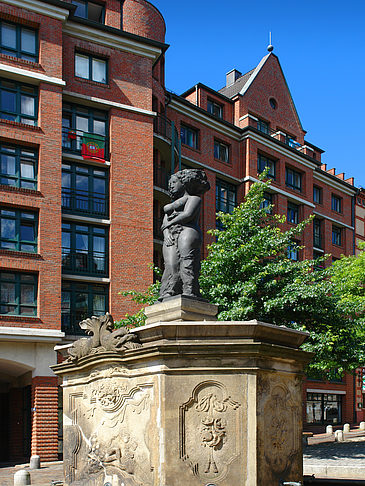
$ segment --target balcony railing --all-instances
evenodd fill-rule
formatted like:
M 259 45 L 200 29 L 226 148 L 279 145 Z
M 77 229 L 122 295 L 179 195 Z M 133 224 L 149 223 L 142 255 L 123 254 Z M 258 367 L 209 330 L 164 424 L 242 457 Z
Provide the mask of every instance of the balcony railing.
M 161 218 L 154 218 L 153 221 L 153 236 L 154 238 L 159 240 L 163 240 L 163 232 L 161 231 L 161 227 L 163 219 Z
M 301 144 L 288 135 L 278 130 L 273 130 L 269 127 L 258 124 L 257 127 L 258 130 L 268 135 L 281 141 L 290 147 L 298 149 L 301 148 Z
M 106 194 L 90 193 L 86 191 L 69 189 L 67 188 L 62 188 L 62 210 L 67 213 L 77 213 L 77 214 L 95 217 L 108 217 L 108 198 Z
M 156 166 L 154 166 L 153 171 L 153 177 L 154 185 L 163 189 L 167 190 L 168 188 L 168 182 L 170 174 L 169 173 L 164 167 Z
M 63 312 L 61 320 L 61 327 L 62 331 L 66 333 L 66 335 L 82 335 L 87 336 L 84 330 L 80 328 L 79 324 L 82 320 L 86 319 L 92 315 L 85 310 L 81 310 L 74 312 Z
M 107 259 L 105 254 L 99 253 L 101 254 L 96 253 L 70 252 L 69 249 L 62 248 L 62 271 L 66 273 L 79 274 L 95 276 L 107 276 Z
M 88 135 L 91 139 L 92 133 L 67 127 L 62 127 L 62 147 L 63 151 L 77 154 L 81 154 L 83 139 L 84 135 Z M 109 157 L 108 137 L 99 134 L 95 134 L 95 138 L 99 141 L 99 140 L 103 140 L 105 145 L 104 148 L 104 156 L 107 160 Z

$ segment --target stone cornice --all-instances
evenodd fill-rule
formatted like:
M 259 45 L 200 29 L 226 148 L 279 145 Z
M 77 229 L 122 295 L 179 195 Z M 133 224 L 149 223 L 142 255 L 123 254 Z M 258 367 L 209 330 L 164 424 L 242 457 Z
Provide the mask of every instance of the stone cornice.
M 93 42 L 123 51 L 128 52 L 151 59 L 152 61 L 156 61 L 161 54 L 163 49 L 148 42 L 144 43 L 142 37 L 141 40 L 133 39 L 129 36 L 117 35 L 113 33 L 76 22 L 68 21 L 63 30 L 64 33 L 74 37 L 80 38 L 89 42 Z
M 55 329 L 53 330 L 35 328 L 21 327 L 8 327 L 0 326 L 0 341 L 27 341 L 38 342 L 42 341 L 51 342 L 56 342 L 62 339 L 66 334 L 60 330 Z
M 57 19 L 58 20 L 64 21 L 68 18 L 69 10 L 60 6 L 36 0 L 3 0 L 4 3 L 24 9 L 27 9 L 36 13 Z M 73 7 L 70 3 L 70 9 Z
M 0 64 L 0 76 L 4 76 L 4 75 L 8 78 L 10 78 L 28 82 L 32 84 L 38 84 L 42 82 L 60 86 L 64 86 L 67 84 L 62 79 L 45 75 L 41 73 L 1 63 Z

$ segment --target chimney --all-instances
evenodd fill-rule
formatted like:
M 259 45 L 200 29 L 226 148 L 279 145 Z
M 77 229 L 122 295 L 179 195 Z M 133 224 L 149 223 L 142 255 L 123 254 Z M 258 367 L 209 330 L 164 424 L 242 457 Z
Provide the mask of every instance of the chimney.
M 233 69 L 227 73 L 226 76 L 226 87 L 228 87 L 234 84 L 237 79 L 242 76 L 242 73 L 235 69 Z

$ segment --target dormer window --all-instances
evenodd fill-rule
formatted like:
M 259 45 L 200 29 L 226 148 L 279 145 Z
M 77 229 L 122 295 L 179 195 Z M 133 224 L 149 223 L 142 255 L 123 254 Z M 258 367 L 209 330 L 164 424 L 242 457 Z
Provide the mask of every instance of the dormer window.
M 207 112 L 221 119 L 223 118 L 223 105 L 220 104 L 212 100 L 208 99 L 207 104 Z
M 104 5 L 100 4 L 86 0 L 72 0 L 72 4 L 76 6 L 76 9 L 74 15 L 78 17 L 90 20 L 96 22 L 100 23 L 104 23 L 105 12 Z

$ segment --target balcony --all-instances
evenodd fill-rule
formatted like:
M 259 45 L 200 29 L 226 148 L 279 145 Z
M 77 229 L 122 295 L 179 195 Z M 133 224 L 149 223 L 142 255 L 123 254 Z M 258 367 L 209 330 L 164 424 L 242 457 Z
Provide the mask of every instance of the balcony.
M 283 132 L 279 130 L 273 130 L 267 126 L 258 124 L 257 129 L 261 132 L 271 136 L 272 137 L 284 143 L 288 146 L 292 148 L 299 149 L 303 146 L 302 145 L 294 140 L 293 138 Z
M 77 251 L 71 251 L 66 248 L 62 248 L 62 269 L 63 273 L 86 275 L 91 276 L 106 277 L 108 273 L 107 268 L 107 259 L 105 254 L 95 252 L 93 253 Z
M 168 182 L 170 175 L 169 171 L 167 171 L 164 167 L 158 166 L 154 166 L 153 169 L 153 179 L 154 185 L 162 189 L 167 190 L 168 190 Z
M 86 311 L 81 310 L 74 312 L 63 312 L 61 319 L 61 330 L 67 335 L 87 336 L 84 330 L 80 328 L 79 324 L 82 320 L 86 319 L 92 315 Z
M 64 213 L 69 213 L 82 215 L 92 217 L 108 217 L 108 198 L 106 194 L 92 193 L 87 191 L 68 189 L 70 188 L 62 188 L 62 209 Z
M 99 151 L 95 150 L 94 156 L 91 154 L 90 158 L 101 161 L 109 159 L 109 140 L 106 136 L 94 133 L 86 132 L 79 130 L 67 127 L 62 127 L 62 149 L 64 152 L 73 153 L 78 155 L 82 155 L 82 149 L 83 143 L 87 137 L 88 141 L 92 140 L 94 135 L 96 144 L 100 146 Z
M 163 115 L 157 114 L 153 121 L 154 134 L 157 135 L 154 141 L 154 145 L 160 152 L 163 160 L 167 161 L 171 161 L 171 171 L 174 172 L 175 166 L 181 167 L 181 147 L 179 134 L 173 122 Z

